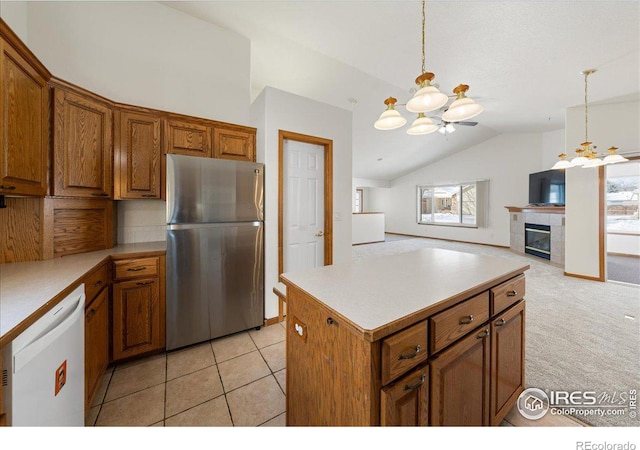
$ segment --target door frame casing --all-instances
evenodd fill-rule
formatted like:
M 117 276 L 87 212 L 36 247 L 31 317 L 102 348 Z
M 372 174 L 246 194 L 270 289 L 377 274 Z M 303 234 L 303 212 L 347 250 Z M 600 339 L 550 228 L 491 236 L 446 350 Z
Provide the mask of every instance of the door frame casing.
M 333 231 L 333 155 L 333 140 L 282 130 L 279 130 L 278 178 L 278 276 L 282 274 L 284 265 L 283 252 L 284 218 L 284 181 L 283 177 L 284 151 L 284 141 L 289 140 L 308 144 L 324 146 L 324 265 L 332 265 Z

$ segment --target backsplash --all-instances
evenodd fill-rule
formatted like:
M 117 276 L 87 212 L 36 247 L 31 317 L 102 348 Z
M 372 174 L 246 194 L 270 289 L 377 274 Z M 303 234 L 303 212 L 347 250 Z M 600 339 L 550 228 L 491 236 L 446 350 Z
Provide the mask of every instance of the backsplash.
M 120 244 L 160 241 L 166 241 L 166 201 L 160 200 L 127 200 L 123 201 L 117 201 L 117 242 Z

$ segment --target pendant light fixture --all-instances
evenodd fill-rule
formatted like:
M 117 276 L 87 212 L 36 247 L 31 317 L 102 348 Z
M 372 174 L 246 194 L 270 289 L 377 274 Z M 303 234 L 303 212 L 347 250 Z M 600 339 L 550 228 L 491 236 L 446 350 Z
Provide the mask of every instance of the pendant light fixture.
M 414 80 L 418 87 L 413 97 L 404 105 L 407 111 L 419 114 L 406 133 L 412 135 L 420 135 L 427 134 L 437 131 L 440 127 L 432 122 L 424 113 L 436 110 L 444 106 L 449 101 L 449 96 L 439 91 L 438 87 L 431 84 L 435 77 L 434 73 L 427 72 L 425 68 L 425 26 L 426 22 L 425 5 L 425 0 L 422 0 L 422 59 L 421 74 Z M 465 95 L 470 86 L 461 84 L 452 91 L 458 97 L 442 116 L 443 121 L 450 122 L 460 122 L 475 116 L 482 112 L 483 108 Z M 384 101 L 387 108 L 381 115 L 374 125 L 376 129 L 385 130 L 392 130 L 403 126 L 407 122 L 395 109 L 396 98 L 390 97 Z
M 588 76 L 596 72 L 596 69 L 589 69 L 581 72 L 584 77 L 584 99 L 585 133 L 585 141 L 575 150 L 576 156 L 570 162 L 566 160 L 567 155 L 563 153 L 559 155 L 560 160 L 556 162 L 552 169 L 564 169 L 572 167 L 592 168 L 601 166 L 606 164 L 610 164 L 627 161 L 629 160 L 616 153 L 617 148 L 613 147 L 609 148 L 609 155 L 603 159 L 600 159 L 596 150 L 596 146 L 592 145 L 588 138 Z

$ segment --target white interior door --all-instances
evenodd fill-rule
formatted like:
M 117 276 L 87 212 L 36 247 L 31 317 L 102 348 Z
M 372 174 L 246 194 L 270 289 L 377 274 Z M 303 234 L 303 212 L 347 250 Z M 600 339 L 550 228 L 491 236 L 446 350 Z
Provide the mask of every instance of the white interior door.
M 324 146 L 317 145 L 288 140 L 284 140 L 283 155 L 283 179 L 284 183 L 283 202 L 283 264 L 284 272 L 324 266 Z

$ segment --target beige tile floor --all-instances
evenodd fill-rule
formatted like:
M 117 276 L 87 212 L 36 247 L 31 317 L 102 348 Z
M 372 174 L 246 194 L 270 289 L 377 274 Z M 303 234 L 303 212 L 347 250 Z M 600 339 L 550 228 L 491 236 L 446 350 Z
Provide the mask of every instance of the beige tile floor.
M 241 333 L 170 352 L 151 356 L 140 360 L 111 367 L 107 371 L 85 422 L 89 426 L 285 426 L 285 329 L 283 323 Z
M 136 361 L 111 367 L 107 370 L 86 421 L 88 426 L 285 426 L 285 328 L 283 323 L 225 337 L 171 352 L 155 355 Z M 565 427 L 586 426 L 572 417 L 548 415 L 537 421 L 526 420 L 514 407 L 503 421 L 502 426 L 558 426 Z

